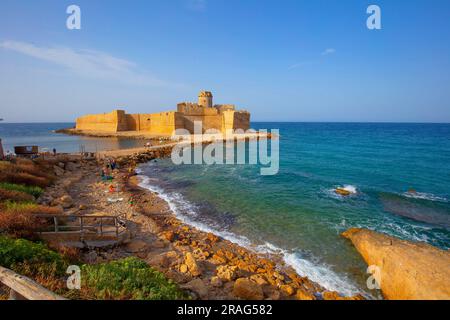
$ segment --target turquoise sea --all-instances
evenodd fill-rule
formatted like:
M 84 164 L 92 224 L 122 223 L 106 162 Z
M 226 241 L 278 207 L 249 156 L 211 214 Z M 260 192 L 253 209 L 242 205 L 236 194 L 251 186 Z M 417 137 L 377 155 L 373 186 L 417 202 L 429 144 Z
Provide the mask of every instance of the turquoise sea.
M 275 176 L 261 176 L 259 165 L 173 165 L 170 159 L 147 163 L 139 167 L 143 186 L 159 192 L 181 219 L 204 230 L 212 231 L 256 251 L 281 254 L 286 262 L 299 272 L 327 288 L 349 295 L 360 291 L 377 298 L 378 293 L 368 290 L 365 284 L 367 277 L 365 264 L 351 244 L 340 236 L 341 232 L 351 227 L 363 227 L 387 233 L 405 239 L 426 242 L 444 249 L 450 249 L 450 124 L 294 123 L 252 123 L 254 129 L 280 129 L 280 171 Z M 61 152 L 79 151 L 81 145 L 89 151 L 140 146 L 144 144 L 143 140 L 88 138 L 55 134 L 52 130 L 69 127 L 74 124 L 4 124 L 0 125 L 0 133 L 5 151 L 16 145 L 35 144 L 48 149 L 56 148 Z M 338 196 L 332 191 L 337 187 L 344 187 L 355 192 L 349 197 Z
M 231 240 L 261 252 L 276 252 L 282 254 L 286 263 L 292 266 L 300 273 L 330 289 L 346 294 L 362 292 L 377 298 L 378 294 L 366 288 L 366 266 L 351 244 L 340 236 L 341 232 L 351 227 L 369 228 L 405 239 L 426 242 L 444 249 L 450 249 L 450 124 L 293 123 L 252 123 L 255 129 L 280 129 L 280 171 L 275 176 L 261 176 L 259 165 L 173 165 L 170 159 L 146 164 L 140 168 L 144 186 L 161 194 L 170 204 L 180 218 L 202 229 L 215 232 Z M 333 191 L 338 186 L 356 192 L 348 197 L 337 196 Z

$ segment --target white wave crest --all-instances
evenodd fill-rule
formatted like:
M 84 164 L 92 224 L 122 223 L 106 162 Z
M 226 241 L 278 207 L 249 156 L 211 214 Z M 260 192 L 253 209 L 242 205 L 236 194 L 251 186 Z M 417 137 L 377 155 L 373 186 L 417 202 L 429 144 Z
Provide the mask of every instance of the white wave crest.
M 136 171 L 140 180 L 139 186 L 140 186 L 153 192 L 157 192 L 160 197 L 168 203 L 169 207 L 176 217 L 184 223 L 192 226 L 204 232 L 210 232 L 227 240 L 255 252 L 265 254 L 278 254 L 282 256 L 285 263 L 293 268 L 299 275 L 304 276 L 317 283 L 328 290 L 336 291 L 345 296 L 351 296 L 361 292 L 350 280 L 337 274 L 325 265 L 317 265 L 306 259 L 300 257 L 299 252 L 290 252 L 267 242 L 261 245 L 256 245 L 250 241 L 247 237 L 235 234 L 231 232 L 223 230 L 218 230 L 201 222 L 192 220 L 196 217 L 195 207 L 183 198 L 181 194 L 173 192 L 168 194 L 161 188 L 150 183 L 152 180 L 142 173 L 144 171 L 138 168 Z

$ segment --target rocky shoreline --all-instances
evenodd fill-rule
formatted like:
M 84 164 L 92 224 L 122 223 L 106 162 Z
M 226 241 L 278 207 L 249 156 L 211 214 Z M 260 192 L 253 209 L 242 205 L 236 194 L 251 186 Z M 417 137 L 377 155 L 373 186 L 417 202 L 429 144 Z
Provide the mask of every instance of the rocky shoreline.
M 264 299 L 305 300 L 358 300 L 364 298 L 360 295 L 349 297 L 342 297 L 336 292 L 329 291 L 305 277 L 301 277 L 290 267 L 284 264 L 280 256 L 258 254 L 213 234 L 204 232 L 183 223 L 176 217 L 167 204 L 158 194 L 139 187 L 139 181 L 134 170 L 138 164 L 160 158 L 169 156 L 172 146 L 155 149 L 116 158 L 120 169 L 113 172 L 113 184 L 118 191 L 116 196 L 124 200 L 112 204 L 105 200 L 109 182 L 102 182 L 99 174 L 103 160 L 76 163 L 57 169 L 60 179 L 41 197 L 40 202 L 62 207 L 66 214 L 126 215 L 131 238 L 118 247 L 101 249 L 85 249 L 83 256 L 85 263 L 96 263 L 114 260 L 129 256 L 136 256 L 162 272 L 190 294 L 195 299 L 239 299 L 260 300 Z

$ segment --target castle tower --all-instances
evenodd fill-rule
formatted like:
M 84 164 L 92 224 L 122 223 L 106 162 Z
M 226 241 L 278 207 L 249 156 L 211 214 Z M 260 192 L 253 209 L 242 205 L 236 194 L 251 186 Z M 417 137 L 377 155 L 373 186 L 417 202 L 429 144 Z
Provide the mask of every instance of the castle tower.
M 202 91 L 199 93 L 198 100 L 198 105 L 207 108 L 212 108 L 213 106 L 213 96 L 211 92 L 207 91 Z

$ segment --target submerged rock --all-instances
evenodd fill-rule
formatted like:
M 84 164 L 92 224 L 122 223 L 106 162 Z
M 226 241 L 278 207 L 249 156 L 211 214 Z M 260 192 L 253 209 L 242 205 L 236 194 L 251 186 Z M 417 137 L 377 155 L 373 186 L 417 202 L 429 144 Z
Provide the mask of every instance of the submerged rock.
M 335 189 L 335 193 L 336 193 L 342 196 L 347 196 L 351 195 L 351 192 L 343 188 L 337 188 Z
M 369 230 L 353 228 L 346 231 L 342 235 L 351 241 L 369 266 L 374 266 L 378 267 L 380 272 L 379 283 L 384 296 L 388 299 L 395 299 L 404 300 L 408 299 L 419 300 L 450 299 L 450 252 L 442 250 L 424 243 L 416 243 L 403 240 Z

